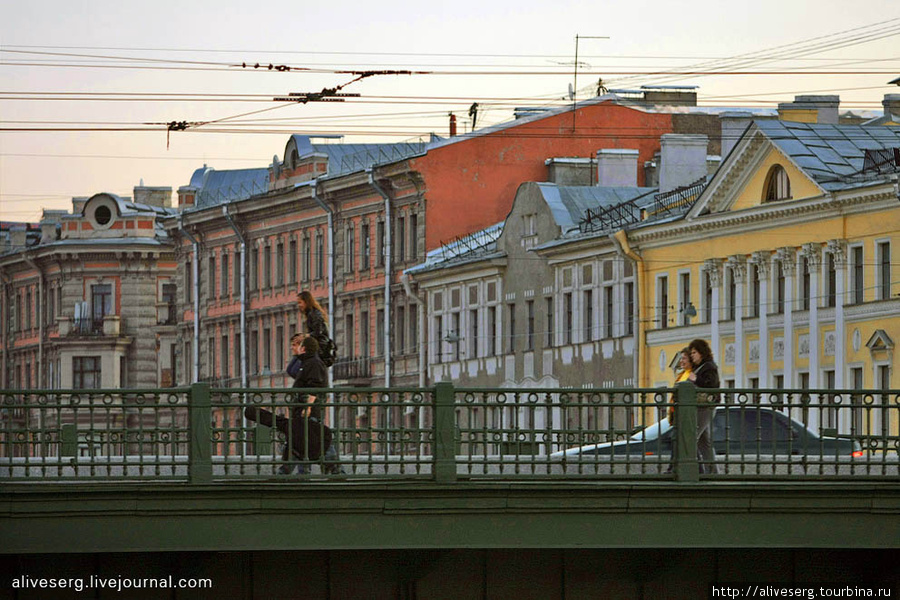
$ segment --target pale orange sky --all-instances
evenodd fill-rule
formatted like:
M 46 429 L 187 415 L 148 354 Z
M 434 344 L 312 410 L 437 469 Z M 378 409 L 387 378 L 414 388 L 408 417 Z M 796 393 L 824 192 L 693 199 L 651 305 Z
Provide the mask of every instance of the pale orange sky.
M 435 7 L 412 1 L 308 3 L 304 2 L 162 1 L 142 3 L 103 0 L 24 2 L 0 1 L 0 128 L 149 128 L 153 131 L 103 132 L 92 131 L 0 132 L 0 220 L 37 221 L 43 208 L 71 208 L 71 198 L 107 191 L 129 197 L 135 184 L 177 187 L 187 184 L 193 171 L 205 163 L 218 169 L 264 167 L 283 152 L 289 133 L 344 133 L 346 141 L 403 141 L 433 132 L 447 136 L 447 112 L 454 111 L 465 129 L 469 104 L 479 102 L 478 127 L 511 119 L 513 106 L 538 106 L 560 102 L 571 82 L 576 35 L 610 37 L 580 40 L 579 100 L 592 96 L 599 76 L 611 87 L 634 87 L 644 82 L 699 86 L 701 104 L 772 107 L 801 93 L 839 93 L 843 108 L 880 112 L 883 95 L 900 91 L 886 82 L 900 75 L 900 5 L 894 0 L 872 0 L 851 4 L 835 0 L 765 0 L 749 4 L 704 0 L 581 2 L 566 1 L 456 2 Z M 173 133 L 167 150 L 164 123 L 174 121 L 204 122 L 275 107 L 270 98 L 348 83 L 354 76 L 340 73 L 266 72 L 227 67 L 243 62 L 343 70 L 399 69 L 441 73 L 374 77 L 346 87 L 363 97 L 342 103 L 291 105 L 234 121 L 228 133 L 203 133 L 214 125 Z M 722 75 L 637 78 L 615 72 L 681 69 L 698 63 L 737 70 L 737 66 L 709 61 L 777 48 L 782 57 L 746 67 L 754 71 L 794 71 L 791 75 Z M 830 73 L 802 76 L 802 69 Z M 840 74 L 857 70 L 882 73 Z

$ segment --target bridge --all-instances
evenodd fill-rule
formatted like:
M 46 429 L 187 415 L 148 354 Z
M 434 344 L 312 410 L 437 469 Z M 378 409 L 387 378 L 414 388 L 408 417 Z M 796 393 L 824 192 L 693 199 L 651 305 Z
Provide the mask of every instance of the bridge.
M 295 459 L 308 473 L 280 475 L 282 449 L 292 438 L 245 419 L 247 405 L 289 415 L 298 390 L 213 388 L 206 384 L 155 390 L 4 390 L 0 426 L 0 553 L 19 561 L 9 574 L 46 572 L 52 564 L 74 569 L 87 553 L 96 557 L 85 569 L 95 572 L 137 560 L 152 572 L 209 573 L 220 582 L 252 570 L 252 590 L 232 590 L 236 597 L 287 597 L 270 590 L 306 590 L 310 597 L 355 597 L 341 586 L 370 590 L 369 597 L 460 597 L 446 590 L 460 568 L 467 574 L 453 587 L 529 597 L 538 590 L 510 573 L 530 572 L 554 591 L 533 597 L 579 597 L 575 589 L 627 588 L 620 597 L 637 598 L 657 584 L 695 591 L 714 581 L 769 577 L 769 581 L 794 581 L 824 564 L 861 583 L 873 581 L 872 565 L 895 559 L 900 540 L 900 478 L 898 474 L 900 390 L 719 390 L 713 430 L 716 461 L 698 459 L 695 434 L 698 411 L 709 410 L 690 383 L 671 389 L 458 389 L 441 382 L 429 388 L 307 390 L 326 400 L 339 456 L 326 459 L 320 446 Z M 589 564 L 619 565 L 599 583 Z M 743 559 L 748 554 L 780 557 L 780 566 Z M 310 566 L 296 573 L 286 567 L 293 560 Z M 676 549 L 680 567 L 664 566 Z M 322 425 L 304 419 L 305 434 Z M 665 416 L 673 405 L 675 428 Z M 741 566 L 721 566 L 739 556 Z

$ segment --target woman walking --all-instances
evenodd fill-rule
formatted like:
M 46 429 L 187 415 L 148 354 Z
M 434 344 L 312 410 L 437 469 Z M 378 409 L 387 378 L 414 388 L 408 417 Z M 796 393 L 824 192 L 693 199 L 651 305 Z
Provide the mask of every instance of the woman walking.
M 305 290 L 299 293 L 297 299 L 298 308 L 306 320 L 306 333 L 317 341 L 319 345 L 319 354 L 326 366 L 330 366 L 333 364 L 331 351 L 332 341 L 330 336 L 328 327 L 327 314 L 325 310 L 316 300 L 309 291 Z
M 712 422 L 718 395 L 704 393 L 698 390 L 697 435 L 697 450 L 700 461 L 700 472 L 718 473 L 715 451 L 712 442 Z M 693 369 L 687 379 L 701 389 L 720 388 L 718 368 L 713 359 L 712 352 L 707 342 L 701 339 L 694 339 L 688 346 Z
M 678 365 L 675 371 L 676 377 L 674 383 L 675 387 L 679 383 L 687 381 L 692 371 L 692 366 L 689 348 L 685 347 L 680 352 Z M 674 431 L 671 437 L 672 441 L 671 460 L 666 473 L 673 473 L 677 451 L 676 434 Z M 669 423 L 673 428 L 675 425 L 675 405 L 676 395 L 673 394 L 672 401 L 669 405 L 667 413 Z

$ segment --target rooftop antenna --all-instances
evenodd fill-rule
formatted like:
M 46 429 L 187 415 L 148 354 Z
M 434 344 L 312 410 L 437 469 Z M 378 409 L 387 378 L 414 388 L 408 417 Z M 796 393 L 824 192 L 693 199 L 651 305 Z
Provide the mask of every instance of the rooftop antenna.
M 579 41 L 581 39 L 609 39 L 609 36 L 580 36 L 576 33 L 575 40 L 576 41 L 575 48 L 574 71 L 574 82 L 571 95 L 572 103 L 573 123 L 572 128 L 573 134 L 575 130 L 576 117 L 577 85 L 577 75 L 579 63 L 578 59 Z

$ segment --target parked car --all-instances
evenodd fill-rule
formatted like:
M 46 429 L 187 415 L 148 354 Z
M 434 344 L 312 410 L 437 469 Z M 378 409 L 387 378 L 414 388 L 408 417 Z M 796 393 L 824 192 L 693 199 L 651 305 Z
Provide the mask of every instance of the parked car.
M 716 453 L 720 455 L 769 455 L 844 456 L 859 457 L 863 455 L 859 442 L 848 437 L 837 437 L 821 435 L 784 413 L 770 407 L 750 405 L 745 406 L 729 405 L 717 407 L 713 421 L 713 442 Z M 649 456 L 671 453 L 675 431 L 667 418 L 638 431 L 625 440 L 582 446 L 552 453 L 551 460 L 577 460 L 581 457 L 608 456 Z

